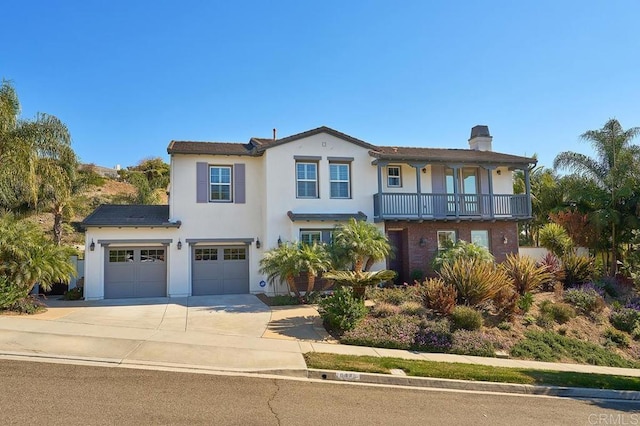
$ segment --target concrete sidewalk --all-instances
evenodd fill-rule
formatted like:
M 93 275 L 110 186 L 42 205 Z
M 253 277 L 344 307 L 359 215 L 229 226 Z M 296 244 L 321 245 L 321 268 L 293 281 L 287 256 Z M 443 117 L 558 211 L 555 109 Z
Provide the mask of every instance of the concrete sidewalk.
M 208 298 L 156 299 L 136 301 L 137 305 L 129 305 L 133 301 L 99 302 L 65 302 L 51 301 L 49 310 L 45 313 L 31 316 L 0 315 L 0 354 L 11 355 L 94 360 L 117 364 L 168 366 L 223 371 L 262 372 L 279 372 L 306 377 L 306 366 L 302 354 L 309 352 L 323 352 L 339 354 L 395 357 L 407 359 L 465 363 L 482 365 L 632 376 L 640 377 L 640 369 L 617 368 L 563 363 L 553 363 L 444 354 L 419 353 L 410 351 L 341 345 L 334 342 L 322 327 L 316 310 L 312 306 L 278 307 L 269 308 L 253 296 L 246 295 L 233 299 Z

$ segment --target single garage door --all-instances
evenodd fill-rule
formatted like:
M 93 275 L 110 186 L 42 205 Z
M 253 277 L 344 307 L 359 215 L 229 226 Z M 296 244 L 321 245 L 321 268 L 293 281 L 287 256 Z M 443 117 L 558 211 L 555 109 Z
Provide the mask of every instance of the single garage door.
M 192 250 L 192 295 L 241 294 L 249 293 L 248 255 L 246 246 L 231 246 L 227 247 L 217 246 L 194 246 Z
M 104 298 L 165 297 L 167 284 L 166 273 L 166 252 L 164 247 L 110 247 L 106 249 L 104 291 Z

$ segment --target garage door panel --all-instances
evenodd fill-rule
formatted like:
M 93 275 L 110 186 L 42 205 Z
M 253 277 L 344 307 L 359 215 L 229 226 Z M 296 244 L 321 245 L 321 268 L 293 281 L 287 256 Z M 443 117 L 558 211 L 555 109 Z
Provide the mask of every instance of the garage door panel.
M 165 297 L 167 284 L 166 263 L 166 249 L 162 247 L 143 248 L 139 247 L 129 247 L 121 248 L 113 247 L 106 250 L 104 281 L 104 298 L 164 297 Z
M 249 293 L 249 273 L 246 247 L 238 246 L 231 247 L 196 247 L 193 252 L 192 271 L 192 295 L 237 294 L 244 294 Z

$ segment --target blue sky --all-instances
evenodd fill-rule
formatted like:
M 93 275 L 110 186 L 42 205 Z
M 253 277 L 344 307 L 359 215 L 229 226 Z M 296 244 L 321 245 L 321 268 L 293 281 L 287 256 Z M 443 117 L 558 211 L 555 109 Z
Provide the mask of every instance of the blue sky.
M 132 165 L 149 156 L 168 158 L 165 151 L 170 140 L 248 141 L 251 136 L 269 137 L 274 126 L 282 137 L 324 125 L 374 144 L 466 148 L 471 126 L 481 123 L 490 126 L 494 150 L 519 155 L 538 153 L 539 164 L 550 167 L 557 152 L 571 150 L 592 154 L 590 146 L 578 140 L 583 131 L 600 128 L 609 118 L 616 117 L 624 127 L 640 126 L 640 38 L 637 27 L 640 5 L 636 0 L 592 1 L 330 1 L 10 1 L 2 6 L 0 78 L 13 80 L 22 104 L 22 117 L 31 118 L 39 111 L 56 115 L 70 127 L 74 148 L 83 161 L 107 166 Z

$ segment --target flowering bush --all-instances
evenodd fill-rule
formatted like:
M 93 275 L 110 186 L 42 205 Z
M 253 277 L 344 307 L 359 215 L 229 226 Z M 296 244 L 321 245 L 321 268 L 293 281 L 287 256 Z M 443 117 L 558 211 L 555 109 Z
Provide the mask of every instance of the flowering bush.
M 632 307 L 624 307 L 618 309 L 611 313 L 610 318 L 609 317 L 611 323 L 616 329 L 624 331 L 631 333 L 638 327 L 640 327 L 640 312 Z
M 495 357 L 495 351 L 494 340 L 488 335 L 479 331 L 458 330 L 453 333 L 452 340 L 451 352 L 458 354 L 491 357 Z
M 419 330 L 419 324 L 420 320 L 418 318 L 404 315 L 396 315 L 382 318 L 367 318 L 360 323 L 353 329 L 344 333 L 341 339 L 342 343 L 357 345 L 399 349 L 410 349 L 414 343 L 415 337 Z
M 414 346 L 413 348 L 420 351 L 433 352 L 446 352 L 450 350 L 452 345 L 452 335 L 450 332 L 450 326 L 448 320 L 442 320 L 438 321 L 425 321 L 420 325 L 420 329 L 415 338 Z
M 574 306 L 583 313 L 596 313 L 600 312 L 604 309 L 605 303 L 599 290 L 592 284 L 586 284 L 581 287 L 569 289 L 564 292 L 564 300 Z

